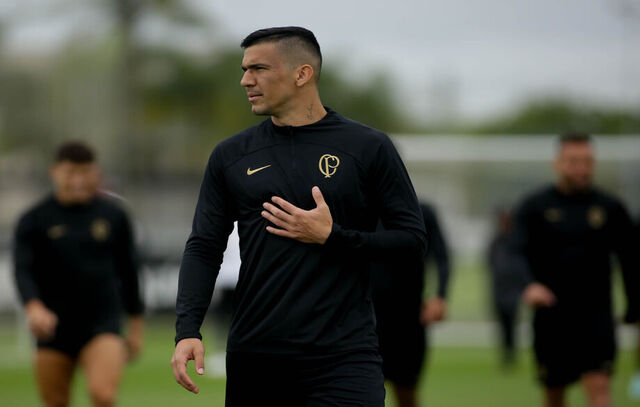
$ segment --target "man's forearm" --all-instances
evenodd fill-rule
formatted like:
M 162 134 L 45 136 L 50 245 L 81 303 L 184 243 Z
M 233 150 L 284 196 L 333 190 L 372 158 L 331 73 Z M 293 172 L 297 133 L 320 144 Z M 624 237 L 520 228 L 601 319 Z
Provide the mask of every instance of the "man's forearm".
M 178 291 L 176 303 L 176 343 L 182 339 L 191 337 L 201 339 L 200 328 L 210 303 L 218 270 L 208 268 L 207 264 L 189 256 L 183 258 L 179 276 Z
M 426 242 L 416 234 L 410 231 L 402 230 L 380 230 L 373 232 L 366 232 L 344 229 L 339 225 L 334 223 L 332 229 L 326 244 L 330 247 L 365 251 L 376 259 L 382 259 L 391 257 L 399 254 L 414 255 L 418 258 L 422 258 L 426 249 Z

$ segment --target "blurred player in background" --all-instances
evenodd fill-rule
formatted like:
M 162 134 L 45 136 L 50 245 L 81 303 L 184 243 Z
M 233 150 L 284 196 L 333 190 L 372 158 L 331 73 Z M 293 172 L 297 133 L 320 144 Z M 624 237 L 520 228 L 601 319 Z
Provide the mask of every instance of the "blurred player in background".
M 379 339 L 385 379 L 392 383 L 398 407 L 418 407 L 417 385 L 427 349 L 426 326 L 445 319 L 446 315 L 446 297 L 450 271 L 448 249 L 435 212 L 431 205 L 422 202 L 420 205 L 428 238 L 428 248 L 424 258 L 399 257 L 375 264 L 373 275 L 373 298 L 377 324 L 376 328 Z M 437 265 L 438 287 L 436 295 L 429 299 L 423 300 L 425 281 L 425 267 L 430 258 L 434 259 Z
M 636 401 L 640 401 L 640 322 L 636 326 L 637 341 L 636 352 L 636 372 L 632 377 L 630 381 L 628 391 L 630 399 Z M 637 219 L 635 227 L 635 233 L 634 237 L 635 241 L 634 245 L 637 247 L 640 247 L 640 219 Z
M 243 40 L 242 81 L 254 114 L 269 116 L 266 120 L 217 144 L 206 167 L 190 236 L 186 245 L 180 272 L 176 309 L 176 348 L 171 362 L 176 380 L 186 389 L 198 394 L 199 389 L 186 373 L 187 362 L 194 359 L 197 373 L 204 374 L 204 352 L 200 328 L 209 304 L 228 237 L 237 219 L 242 264 L 235 296 L 236 307 L 227 342 L 226 406 L 310 406 L 333 405 L 384 406 L 385 389 L 371 300 L 370 270 L 372 256 L 422 256 L 426 238 L 416 195 L 404 165 L 386 134 L 350 120 L 321 104 L 318 87 L 322 60 L 320 48 L 313 33 L 301 27 L 280 27 L 258 30 Z M 386 230 L 375 231 L 379 218 Z
M 517 313 L 523 288 L 526 284 L 526 265 L 519 256 L 513 255 L 510 243 L 513 219 L 511 212 L 505 208 L 497 211 L 496 233 L 488 248 L 487 262 L 490 275 L 491 287 L 492 308 L 499 324 L 501 341 L 500 345 L 502 354 L 501 360 L 503 367 L 508 368 L 514 366 L 516 353 L 516 331 Z
M 36 378 L 43 404 L 47 406 L 66 406 L 69 402 L 71 382 L 76 365 L 81 365 L 84 369 L 92 401 L 95 406 L 109 406 L 115 403 L 118 384 L 126 361 L 135 358 L 142 348 L 143 334 L 143 306 L 140 295 L 132 233 L 128 217 L 122 210 L 111 202 L 97 196 L 100 179 L 100 172 L 91 149 L 81 142 L 69 142 L 59 146 L 50 173 L 55 190 L 25 213 L 19 220 L 15 235 L 14 251 L 15 275 L 18 290 L 23 302 L 29 327 L 37 341 L 35 364 Z M 130 315 L 127 339 L 123 340 L 120 335 L 120 321 L 123 308 Z
M 554 165 L 558 177 L 555 185 L 544 188 L 525 199 L 519 210 L 514 238 L 515 250 L 525 258 L 529 267 L 529 282 L 523 293 L 523 301 L 535 308 L 534 327 L 534 346 L 540 382 L 545 386 L 545 405 L 551 407 L 565 406 L 565 387 L 578 379 L 582 382 L 590 407 L 608 407 L 612 405 L 610 382 L 616 350 L 615 329 L 612 308 L 611 255 L 616 254 L 622 269 L 628 306 L 625 319 L 628 323 L 640 321 L 638 252 L 633 239 L 633 226 L 627 211 L 619 200 L 593 187 L 592 182 L 595 160 L 590 136 L 572 133 L 560 137 Z

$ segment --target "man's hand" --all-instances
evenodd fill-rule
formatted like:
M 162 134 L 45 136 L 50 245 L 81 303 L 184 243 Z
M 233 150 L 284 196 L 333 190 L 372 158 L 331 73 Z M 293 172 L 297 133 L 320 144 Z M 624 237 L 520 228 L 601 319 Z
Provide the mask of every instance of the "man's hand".
M 421 309 L 420 317 L 420 321 L 422 325 L 428 325 L 437 322 L 442 321 L 446 318 L 447 314 L 447 308 L 446 299 L 439 297 L 435 297 L 430 299 L 423 302 Z
M 58 322 L 58 318 L 56 314 L 46 307 L 44 303 L 37 299 L 32 299 L 25 306 L 25 310 L 29 327 L 29 328 L 38 340 L 47 340 L 53 338 Z
M 204 375 L 204 358 L 205 350 L 201 340 L 194 338 L 186 338 L 179 341 L 175 349 L 174 354 L 171 360 L 171 364 L 176 381 L 187 390 L 197 394 L 199 393 L 199 389 L 194 383 L 186 372 L 187 362 L 194 359 L 196 371 L 199 375 Z
M 319 188 L 315 185 L 312 189 L 312 195 L 316 203 L 316 208 L 308 211 L 299 208 L 279 197 L 273 197 L 272 200 L 278 207 L 270 203 L 263 203 L 264 210 L 262 216 L 278 227 L 268 226 L 267 231 L 273 234 L 297 240 L 306 243 L 313 243 L 324 244 L 329 236 L 333 227 L 332 217 L 328 206 L 325 201 Z
M 125 341 L 127 346 L 128 354 L 127 361 L 132 361 L 136 359 L 139 355 L 142 349 L 144 340 L 144 321 L 142 315 L 137 315 L 135 316 L 131 316 L 129 320 L 128 333 Z
M 556 296 L 549 288 L 542 284 L 533 282 L 526 286 L 523 292 L 522 297 L 524 302 L 529 305 L 536 308 L 543 307 L 550 307 L 556 304 L 557 300 Z

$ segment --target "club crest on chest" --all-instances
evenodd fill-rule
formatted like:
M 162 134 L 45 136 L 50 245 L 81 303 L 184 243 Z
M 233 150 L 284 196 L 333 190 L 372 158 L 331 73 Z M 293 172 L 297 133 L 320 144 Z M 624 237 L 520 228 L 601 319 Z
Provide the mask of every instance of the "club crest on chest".
M 91 224 L 90 230 L 93 237 L 96 241 L 103 241 L 107 240 L 110 234 L 111 228 L 110 223 L 106 220 L 102 218 L 96 218 Z
M 594 229 L 599 229 L 605 224 L 606 220 L 606 211 L 601 207 L 597 205 L 589 207 L 587 214 L 587 220 L 589 225 Z
M 55 240 L 60 238 L 67 234 L 67 226 L 63 224 L 59 224 L 49 227 L 47 231 L 47 234 L 50 239 Z
M 320 158 L 318 165 L 320 171 L 326 178 L 330 178 L 336 173 L 337 169 L 340 164 L 340 160 L 337 156 L 329 154 L 323 154 Z

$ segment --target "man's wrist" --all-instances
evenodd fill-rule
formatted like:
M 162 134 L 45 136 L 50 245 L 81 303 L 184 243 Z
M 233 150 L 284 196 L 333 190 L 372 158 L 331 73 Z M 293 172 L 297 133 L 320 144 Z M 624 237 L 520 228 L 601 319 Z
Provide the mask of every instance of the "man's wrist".
M 176 345 L 181 341 L 184 339 L 188 339 L 190 338 L 197 339 L 201 341 L 202 337 L 200 333 L 199 332 L 193 333 L 187 333 L 177 334 L 175 338 L 175 343 Z
M 24 307 L 26 312 L 32 312 L 33 310 L 47 308 L 44 304 L 40 299 L 36 298 L 32 298 L 25 303 Z

